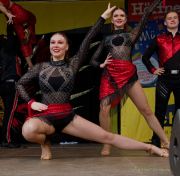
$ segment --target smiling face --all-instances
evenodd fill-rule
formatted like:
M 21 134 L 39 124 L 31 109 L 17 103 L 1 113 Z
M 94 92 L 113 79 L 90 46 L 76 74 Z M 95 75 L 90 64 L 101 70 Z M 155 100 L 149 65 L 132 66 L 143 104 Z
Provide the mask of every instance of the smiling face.
M 50 52 L 54 61 L 63 60 L 65 58 L 66 52 L 67 52 L 69 47 L 67 39 L 63 34 L 57 33 L 53 35 L 50 40 Z
M 174 29 L 178 29 L 179 23 L 179 18 L 177 13 L 175 12 L 170 12 L 166 15 L 164 24 L 166 25 L 167 29 L 173 30 Z
M 127 17 L 125 12 L 123 12 L 125 11 L 121 9 L 117 9 L 113 12 L 111 21 L 114 26 L 115 31 L 117 29 L 124 29 L 124 27 L 127 21 Z

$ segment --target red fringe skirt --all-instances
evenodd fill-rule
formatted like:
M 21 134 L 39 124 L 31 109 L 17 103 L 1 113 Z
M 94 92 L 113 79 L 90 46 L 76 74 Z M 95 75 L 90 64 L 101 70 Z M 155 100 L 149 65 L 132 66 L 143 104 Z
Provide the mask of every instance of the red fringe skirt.
M 107 104 L 111 104 L 113 106 L 117 105 L 126 91 L 127 91 L 127 88 L 138 79 L 137 77 L 136 66 L 129 61 L 125 60 L 113 59 L 112 63 L 107 66 L 102 75 L 101 80 L 100 89 L 100 93 L 99 98 Z

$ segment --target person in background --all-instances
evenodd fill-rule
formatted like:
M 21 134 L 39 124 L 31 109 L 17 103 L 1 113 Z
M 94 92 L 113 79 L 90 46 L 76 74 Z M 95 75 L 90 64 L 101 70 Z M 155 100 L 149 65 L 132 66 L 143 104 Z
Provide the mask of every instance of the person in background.
M 24 58 L 25 58 L 29 68 L 32 68 L 33 65 L 31 60 L 33 55 L 33 46 L 37 45 L 36 44 L 35 28 L 36 18 L 31 12 L 25 9 L 21 6 L 9 0 L 0 0 L 0 10 L 7 18 L 7 22 L 8 24 L 12 24 L 15 32 L 17 34 L 20 44 L 22 54 Z
M 154 39 L 149 47 L 147 48 L 142 57 L 142 60 L 149 72 L 155 75 L 158 75 L 158 79 L 156 84 L 155 107 L 155 114 L 159 121 L 162 127 L 164 127 L 165 116 L 167 111 L 168 102 L 170 97 L 170 95 L 173 91 L 175 102 L 175 111 L 180 108 L 180 40 L 179 21 L 179 17 L 177 12 L 175 11 L 170 11 L 165 15 L 164 24 L 166 27 L 166 32 L 158 35 Z M 158 55 L 159 68 L 155 68 L 152 64 L 150 60 L 151 56 L 155 53 L 159 54 Z M 159 137 L 154 133 L 152 139 L 152 143 L 157 146 L 161 145 Z
M 0 50 L 0 95 L 2 99 L 4 106 L 4 114 L 2 124 L 2 128 L 1 139 L 2 137 L 1 146 L 4 147 L 9 147 L 11 148 L 20 147 L 20 142 L 15 133 L 12 134 L 12 138 L 10 142 L 7 139 L 8 124 L 10 120 L 12 115 L 13 107 L 16 97 L 17 99 L 16 90 L 16 83 L 20 77 L 21 76 L 20 59 L 17 55 L 17 50 L 16 45 L 17 47 L 17 41 L 14 35 L 13 34 L 12 26 L 11 25 L 7 25 L 7 36 L 1 36 L 0 45 L 1 45 Z

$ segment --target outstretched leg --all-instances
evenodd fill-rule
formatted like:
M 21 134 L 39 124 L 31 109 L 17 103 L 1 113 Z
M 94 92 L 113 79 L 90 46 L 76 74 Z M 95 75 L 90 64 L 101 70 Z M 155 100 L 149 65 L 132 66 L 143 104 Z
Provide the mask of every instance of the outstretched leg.
M 35 118 L 32 118 L 25 122 L 22 129 L 22 133 L 25 139 L 31 142 L 33 142 L 37 143 L 41 145 L 42 152 L 41 157 L 41 159 L 46 160 L 51 159 L 52 157 L 50 146 L 50 142 L 47 137 L 48 136 L 54 133 L 55 130 L 53 126 L 47 124 L 39 119 Z
M 147 99 L 141 86 L 138 80 L 128 91 L 128 94 L 131 99 L 134 103 L 138 109 L 142 114 L 145 118 L 150 128 L 160 137 L 162 144 L 167 145 L 169 145 L 169 142 L 167 137 L 159 122 L 153 113 L 148 103 Z
M 149 145 L 151 144 L 146 144 L 120 135 L 111 133 L 104 130 L 99 126 L 77 115 L 76 115 L 72 121 L 63 129 L 63 132 L 74 136 L 86 139 L 95 141 L 97 142 L 109 144 L 122 149 L 137 150 L 142 150 L 149 151 L 158 155 L 161 156 L 167 157 L 168 155 L 168 153 L 163 153 L 165 152 L 161 149 L 155 146 Z

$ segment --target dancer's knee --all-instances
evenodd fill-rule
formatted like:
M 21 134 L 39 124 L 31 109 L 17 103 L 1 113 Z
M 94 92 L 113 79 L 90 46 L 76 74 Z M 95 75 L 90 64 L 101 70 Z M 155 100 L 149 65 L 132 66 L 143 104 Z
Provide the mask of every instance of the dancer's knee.
M 37 131 L 37 127 L 32 123 L 27 122 L 27 123 L 24 124 L 22 128 L 22 134 L 25 139 L 29 141 L 32 141 L 34 137 L 34 135 L 35 135 Z
M 148 106 L 143 106 L 140 110 L 143 115 L 145 116 L 149 116 L 153 115 L 153 113 L 149 106 L 147 105 Z
M 100 105 L 100 114 L 105 117 L 109 115 L 110 111 L 110 107 L 108 106 Z

